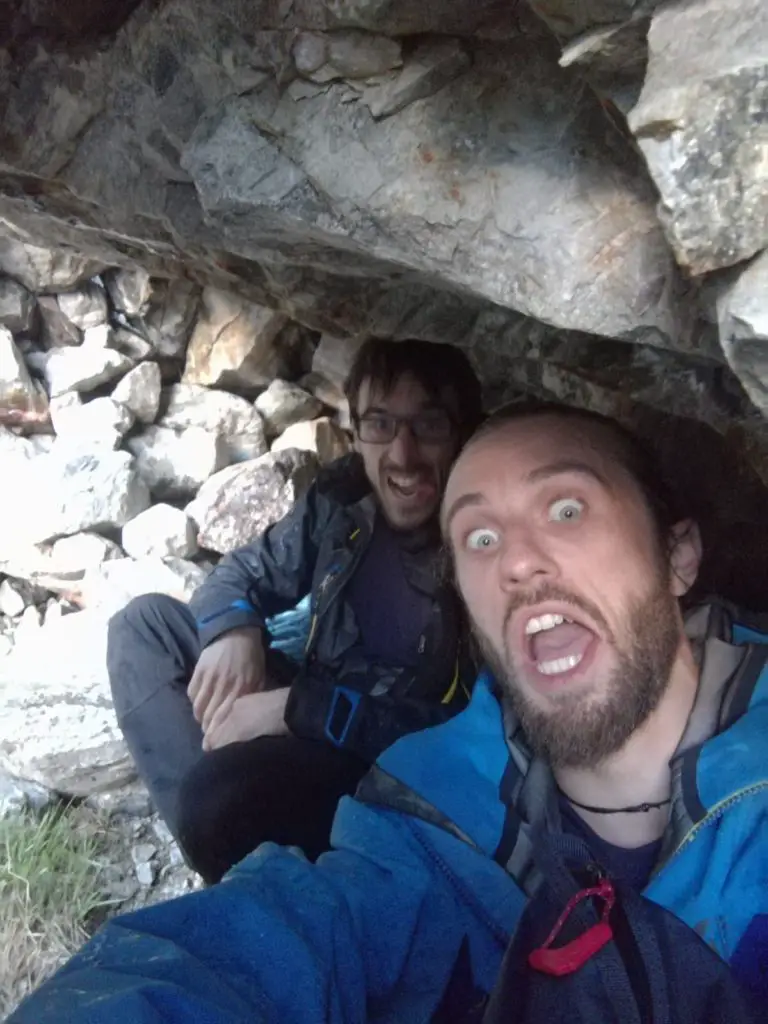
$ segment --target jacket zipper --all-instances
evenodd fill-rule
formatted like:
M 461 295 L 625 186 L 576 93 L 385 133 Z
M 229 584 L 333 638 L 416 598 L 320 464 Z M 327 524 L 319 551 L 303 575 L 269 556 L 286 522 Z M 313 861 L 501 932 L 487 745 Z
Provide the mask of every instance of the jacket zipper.
M 318 587 L 318 599 L 323 598 L 334 579 L 338 579 L 344 576 L 347 580 L 359 563 L 361 555 L 358 547 L 358 551 L 354 553 L 345 571 L 331 569 L 323 578 Z M 315 636 L 320 614 L 319 610 L 313 613 L 308 636 L 305 646 L 305 654 L 308 654 Z M 323 616 L 328 613 L 343 588 L 340 585 L 332 595 L 326 606 L 322 611 Z M 349 540 L 355 539 L 360 534 L 361 528 L 357 527 L 350 536 Z
M 661 875 L 693 841 L 698 835 L 701 830 L 719 819 L 725 811 L 747 797 L 757 793 L 768 788 L 768 779 L 753 784 L 724 799 L 711 810 L 697 823 L 692 828 L 667 860 L 652 877 L 651 881 L 658 879 Z

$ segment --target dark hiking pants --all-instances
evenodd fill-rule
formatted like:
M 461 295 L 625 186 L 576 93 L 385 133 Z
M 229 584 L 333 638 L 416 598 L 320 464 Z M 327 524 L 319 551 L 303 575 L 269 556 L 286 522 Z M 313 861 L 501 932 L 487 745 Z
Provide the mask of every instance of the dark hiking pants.
M 331 824 L 338 799 L 353 792 L 368 767 L 364 762 L 329 745 L 292 736 L 264 737 L 229 745 L 206 754 L 202 750 L 202 731 L 195 719 L 186 690 L 200 652 L 195 622 L 187 606 L 165 595 L 146 595 L 135 599 L 109 622 L 108 669 L 117 719 L 138 770 L 154 802 L 192 867 L 211 884 L 264 840 L 298 846 L 313 860 L 328 848 Z M 276 652 L 267 651 L 267 673 L 272 685 L 283 686 L 290 682 L 290 662 Z

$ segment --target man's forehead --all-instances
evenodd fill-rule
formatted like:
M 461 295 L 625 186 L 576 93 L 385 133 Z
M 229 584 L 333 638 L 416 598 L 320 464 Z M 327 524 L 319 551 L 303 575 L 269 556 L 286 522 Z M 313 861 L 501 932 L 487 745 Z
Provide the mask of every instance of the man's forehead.
M 474 492 L 497 492 L 501 488 L 529 483 L 534 484 L 547 477 L 570 472 L 592 477 L 597 482 L 608 486 L 621 468 L 611 456 L 610 447 L 589 424 L 575 423 L 564 418 L 542 416 L 505 424 L 468 445 L 460 455 L 450 476 L 446 491 L 446 505 L 462 491 L 470 489 Z

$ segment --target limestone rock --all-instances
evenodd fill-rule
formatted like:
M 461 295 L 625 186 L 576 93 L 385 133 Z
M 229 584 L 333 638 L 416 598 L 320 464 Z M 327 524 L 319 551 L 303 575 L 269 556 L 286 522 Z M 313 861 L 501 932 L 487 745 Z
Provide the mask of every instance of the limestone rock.
M 536 14 L 544 20 L 558 36 L 569 39 L 595 28 L 622 22 L 629 19 L 639 11 L 649 11 L 659 4 L 662 0 L 580 0 L 579 4 L 570 0 L 529 0 L 529 4 Z
M 0 663 L 0 764 L 13 775 L 33 781 L 65 795 L 84 797 L 105 789 L 115 788 L 135 778 L 135 769 L 125 747 L 113 711 L 106 667 L 107 616 L 88 611 L 66 616 L 20 639 L 11 654 Z
M 274 437 L 295 423 L 317 417 L 322 411 L 322 402 L 299 386 L 277 378 L 269 386 L 255 401 L 254 406 L 263 419 L 267 432 Z
M 328 406 L 336 411 L 336 418 L 340 426 L 346 430 L 351 430 L 352 426 L 349 405 L 342 388 L 328 380 L 324 375 L 313 371 L 300 379 L 299 384 L 306 390 L 315 396 L 323 405 Z
M 395 114 L 410 104 L 436 93 L 470 66 L 471 59 L 458 39 L 431 40 L 422 44 L 409 56 L 402 71 L 394 80 L 366 90 L 365 99 L 374 117 L 381 118 Z
M 45 395 L 32 378 L 24 360 L 15 343 L 11 332 L 6 328 L 0 326 L 0 424 L 19 425 L 42 423 L 48 418 L 48 402 Z
M 341 457 L 349 452 L 351 447 L 349 439 L 343 430 L 328 417 L 322 417 L 314 420 L 296 423 L 288 427 L 272 445 L 272 453 L 293 448 L 316 453 L 321 465 L 325 465 Z
M 238 296 L 207 287 L 203 292 L 201 313 L 189 343 L 184 379 L 184 383 L 247 390 L 259 389 L 284 372 L 286 361 L 283 357 L 284 336 L 295 330 L 286 315 L 260 305 L 248 302 Z
M 28 580 L 37 586 L 56 593 L 77 590 L 77 582 L 81 580 L 87 570 L 97 567 L 107 560 L 124 557 L 124 553 L 116 543 L 94 533 L 84 532 L 57 540 L 53 543 L 23 546 L 18 544 L 10 551 L 5 552 L 0 559 L 0 571 L 14 577 Z
M 5 228 L 0 234 L 0 272 L 16 279 L 32 292 L 58 292 L 73 288 L 82 281 L 98 273 L 103 267 L 98 261 L 75 251 L 59 246 L 48 248 L 33 244 L 15 236 Z
M 65 449 L 61 451 L 54 449 L 51 453 L 14 466 L 7 483 L 15 500 L 0 507 L 0 558 L 12 557 L 20 547 L 93 529 L 113 529 L 121 526 L 149 505 L 149 491 L 136 470 L 130 455 L 123 451 L 114 452 L 104 448 L 87 453 Z
M 323 333 L 314 354 L 312 365 L 312 374 L 318 374 L 335 387 L 342 396 L 345 382 L 357 352 L 366 339 L 362 337 L 358 338 L 343 338 Z
M 52 398 L 72 390 L 86 392 L 124 375 L 133 365 L 129 358 L 111 349 L 83 345 L 77 348 L 59 348 L 40 354 L 34 365 L 39 365 Z
M 16 334 L 31 331 L 34 323 L 35 303 L 35 297 L 22 285 L 9 277 L 0 277 L 0 325 L 8 329 L 11 333 Z
M 99 397 L 83 404 L 78 392 L 70 392 L 51 401 L 51 417 L 54 428 L 58 437 L 85 448 L 105 446 L 110 449 L 117 448 L 125 435 L 133 425 L 134 419 L 133 413 L 125 406 L 109 397 Z
M 356 30 L 347 30 L 326 34 L 300 33 L 294 44 L 293 56 L 297 71 L 314 82 L 323 83 L 339 78 L 363 79 L 382 74 L 402 65 L 401 45 L 389 37 Z
M 104 288 L 95 282 L 91 281 L 77 290 L 59 294 L 57 299 L 60 310 L 73 324 L 82 330 L 106 324 L 108 313 L 107 297 Z
M 191 562 L 178 558 L 143 557 L 138 559 L 126 558 L 105 562 L 99 567 L 87 572 L 80 586 L 80 598 L 85 608 L 92 609 L 112 615 L 124 607 L 135 597 L 151 593 L 164 593 L 186 602 L 204 581 L 206 576 L 205 570 Z
M 679 263 L 696 274 L 731 265 L 756 253 L 768 244 L 768 193 L 765 188 L 766 142 L 765 123 L 768 112 L 768 7 L 760 0 L 701 0 L 695 3 L 664 4 L 655 11 L 648 36 L 649 62 L 641 97 L 628 118 L 660 194 L 659 214 Z
M 118 384 L 112 393 L 112 398 L 129 409 L 138 421 L 145 424 L 152 424 L 158 415 L 161 392 L 161 374 L 158 365 L 153 362 L 143 362 L 127 373 Z
M 199 527 L 198 541 L 203 547 L 222 554 L 229 552 L 255 539 L 269 526 L 283 517 L 308 488 L 316 475 L 317 461 L 311 453 L 291 449 L 284 452 L 269 453 L 259 458 L 227 468 L 210 479 L 201 489 L 196 499 L 187 508 L 187 512 Z
M 103 274 L 103 279 L 111 300 L 116 309 L 129 315 L 135 315 L 141 313 L 148 304 L 152 293 L 151 281 L 148 272 L 139 266 L 132 268 L 115 268 Z
M 227 463 L 227 450 L 225 440 L 219 433 L 199 427 L 174 430 L 167 426 L 151 426 L 142 433 L 127 440 L 127 447 L 135 456 L 139 474 L 156 499 L 187 498 L 195 494 L 204 482 Z
M 0 614 L 13 618 L 21 616 L 28 604 L 22 591 L 13 581 L 7 579 L 0 582 Z
M 248 401 L 243 398 L 223 391 L 210 389 L 198 385 L 178 384 L 169 388 L 166 394 L 166 407 L 159 421 L 162 426 L 184 431 L 190 427 L 198 427 L 223 436 L 226 440 L 229 461 L 243 461 L 257 457 L 267 451 L 263 422 L 259 414 Z
M 42 346 L 46 349 L 58 348 L 64 346 L 79 346 L 83 340 L 82 332 L 65 315 L 60 308 L 56 298 L 52 296 L 40 296 L 37 301 L 40 314 L 41 330 L 40 339 Z
M 17 815 L 29 810 L 39 813 L 47 809 L 50 804 L 54 802 L 54 794 L 46 788 L 25 780 L 15 778 L 5 771 L 0 769 L 0 820 Z
M 182 362 L 198 310 L 200 299 L 200 289 L 190 282 L 183 280 L 171 280 L 167 281 L 154 281 L 149 308 L 144 321 L 155 354 L 162 358 Z
M 735 281 L 729 281 L 722 286 L 717 301 L 720 340 L 726 359 L 752 401 L 764 416 L 768 416 L 768 253 L 763 253 L 742 270 Z
M 125 525 L 122 531 L 122 546 L 128 555 L 137 559 L 145 556 L 189 558 L 197 554 L 196 528 L 185 512 L 172 506 L 160 503 L 151 507 Z
M 19 436 L 6 427 L 0 425 L 0 464 L 5 469 L 10 465 L 19 461 L 25 462 L 35 457 L 38 453 L 32 440 Z

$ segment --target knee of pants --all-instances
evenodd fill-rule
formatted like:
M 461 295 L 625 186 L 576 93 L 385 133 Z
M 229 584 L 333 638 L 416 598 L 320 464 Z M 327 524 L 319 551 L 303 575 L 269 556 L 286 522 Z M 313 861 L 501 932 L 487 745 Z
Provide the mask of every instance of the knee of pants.
M 108 631 L 110 644 L 126 633 L 142 632 L 149 626 L 178 615 L 180 609 L 189 614 L 185 606 L 175 598 L 162 593 L 152 593 L 136 596 L 122 609 L 113 615 L 109 622 Z
M 232 815 L 223 794 L 217 793 L 212 785 L 202 786 L 194 767 L 180 787 L 177 807 L 176 834 L 180 845 L 190 865 L 208 881 L 216 881 L 227 867 L 218 870 L 219 848 L 223 844 L 227 824 Z

